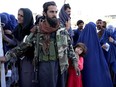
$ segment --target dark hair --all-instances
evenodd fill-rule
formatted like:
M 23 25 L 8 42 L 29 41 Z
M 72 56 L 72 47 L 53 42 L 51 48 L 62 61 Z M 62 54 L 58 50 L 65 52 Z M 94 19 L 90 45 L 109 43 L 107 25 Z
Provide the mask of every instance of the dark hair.
M 55 6 L 57 6 L 55 2 L 53 1 L 48 1 L 50 2 L 45 2 L 43 5 L 43 12 L 47 13 L 48 7 L 52 5 Z
M 71 9 L 70 5 L 68 4 L 64 4 L 64 10 L 67 10 L 67 8 Z
M 38 23 L 44 19 L 44 16 L 39 16 L 41 17 L 38 17 L 35 23 L 35 25 L 40 24 Z
M 87 48 L 85 44 L 83 43 L 79 43 L 81 42 L 77 43 L 74 47 L 74 51 L 77 47 L 79 47 L 83 49 L 82 55 L 81 53 L 80 56 L 82 56 L 82 57 L 86 54 Z
M 107 24 L 106 20 L 105 22 L 104 20 L 103 23 Z
M 106 25 L 103 25 L 103 28 L 106 28 L 107 24 L 107 22 L 105 21 L 102 22 Z
M 98 19 L 97 21 L 102 21 L 102 19 Z
M 35 20 L 37 21 L 38 19 L 41 15 L 39 15 L 39 14 L 35 16 Z
M 77 22 L 77 26 L 78 25 L 82 23 L 84 24 L 83 20 L 78 20 Z

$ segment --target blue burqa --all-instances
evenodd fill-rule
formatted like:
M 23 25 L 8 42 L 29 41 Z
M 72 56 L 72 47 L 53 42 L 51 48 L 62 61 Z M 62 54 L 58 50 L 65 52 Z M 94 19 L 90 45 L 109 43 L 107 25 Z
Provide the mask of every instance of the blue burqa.
M 4 28 L 7 29 L 11 30 L 12 31 L 13 31 L 12 22 L 12 20 L 10 18 L 10 14 L 9 14 L 5 12 L 1 13 L 5 15 L 6 15 L 8 20 L 8 22 L 6 23 Z
M 13 37 L 11 34 L 7 34 L 4 32 L 4 34 L 9 42 L 9 43 L 3 40 L 3 44 L 4 54 L 9 50 L 14 47 L 13 46 L 15 43 L 12 39 L 13 39 Z M 6 14 L 2 13 L 0 14 L 1 20 L 1 22 L 4 24 L 3 29 L 4 31 L 6 30 L 10 30 L 10 26 L 9 22 L 8 24 L 9 20 Z M 9 23 L 9 27 L 8 25 Z M 12 43 L 13 45 L 11 45 Z
M 108 52 L 104 50 L 103 49 L 105 57 L 109 67 L 111 73 L 112 79 L 114 84 L 116 84 L 116 45 L 114 43 L 110 42 L 109 42 L 108 38 L 111 37 L 115 40 L 116 40 L 116 30 L 111 27 L 108 27 L 104 34 L 103 35 L 100 41 L 101 45 L 102 44 L 108 43 L 110 46 L 109 51 Z
M 6 24 L 8 21 L 7 16 L 4 14 L 0 13 L 1 23 Z M 4 26 L 5 26 L 5 25 L 4 24 Z
M 94 23 L 92 22 L 91 22 L 87 24 L 84 29 L 80 35 L 79 40 L 78 38 L 78 42 L 80 42 L 84 43 L 87 47 L 88 49 L 86 54 L 84 58 L 84 68 L 82 72 L 83 82 L 83 87 L 113 87 L 113 86 L 110 75 L 107 63 L 106 62 L 105 58 L 103 54 L 103 52 L 101 48 L 101 45 L 100 45 L 96 30 L 96 27 Z
M 13 14 L 10 14 L 11 24 L 14 31 L 15 28 L 18 24 L 17 20 Z

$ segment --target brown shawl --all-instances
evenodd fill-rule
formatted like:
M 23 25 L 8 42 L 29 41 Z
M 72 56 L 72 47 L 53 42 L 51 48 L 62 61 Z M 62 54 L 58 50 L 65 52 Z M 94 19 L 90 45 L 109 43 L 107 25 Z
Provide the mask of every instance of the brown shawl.
M 49 49 L 50 39 L 50 34 L 58 30 L 59 28 L 60 22 L 58 22 L 57 26 L 55 28 L 51 27 L 47 21 L 48 20 L 44 20 L 41 22 L 39 22 L 39 25 L 40 33 L 44 34 L 44 42 L 42 43 L 43 45 L 43 49 L 44 53 L 48 53 Z M 31 32 L 35 32 L 36 30 L 36 26 L 34 26 L 31 30 Z
M 40 32 L 45 34 L 49 34 L 58 30 L 59 26 L 59 21 L 56 27 L 55 28 L 51 27 L 50 26 L 48 22 L 46 21 L 48 20 L 43 20 L 45 21 L 39 22 L 39 24 Z

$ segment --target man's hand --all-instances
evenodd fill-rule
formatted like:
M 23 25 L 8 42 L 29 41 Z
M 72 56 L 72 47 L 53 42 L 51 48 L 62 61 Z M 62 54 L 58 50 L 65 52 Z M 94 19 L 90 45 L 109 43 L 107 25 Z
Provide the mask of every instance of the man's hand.
M 109 42 L 112 42 L 113 44 L 114 39 L 111 37 L 109 37 Z
M 9 29 L 3 31 L 5 32 L 3 33 L 8 34 L 12 35 L 12 34 L 11 30 L 7 30 Z
M 103 49 L 107 49 L 107 47 L 104 43 L 102 46 Z
M 76 75 L 80 75 L 80 70 L 76 61 L 74 64 L 75 72 L 76 70 Z
M 0 57 L 0 62 L 6 62 L 6 58 L 3 56 L 4 57 Z
M 66 21 L 65 26 L 66 24 L 66 29 L 69 30 L 71 26 L 71 20 L 69 19 L 70 20 Z

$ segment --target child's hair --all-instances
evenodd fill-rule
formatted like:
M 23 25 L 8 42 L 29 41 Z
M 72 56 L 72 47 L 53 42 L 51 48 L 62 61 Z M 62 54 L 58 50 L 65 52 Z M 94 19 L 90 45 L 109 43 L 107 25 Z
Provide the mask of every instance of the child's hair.
M 85 44 L 80 42 L 78 43 L 74 46 L 74 50 L 78 47 L 82 48 L 83 50 L 83 52 L 78 56 L 82 56 L 82 57 L 86 54 L 87 48 Z

